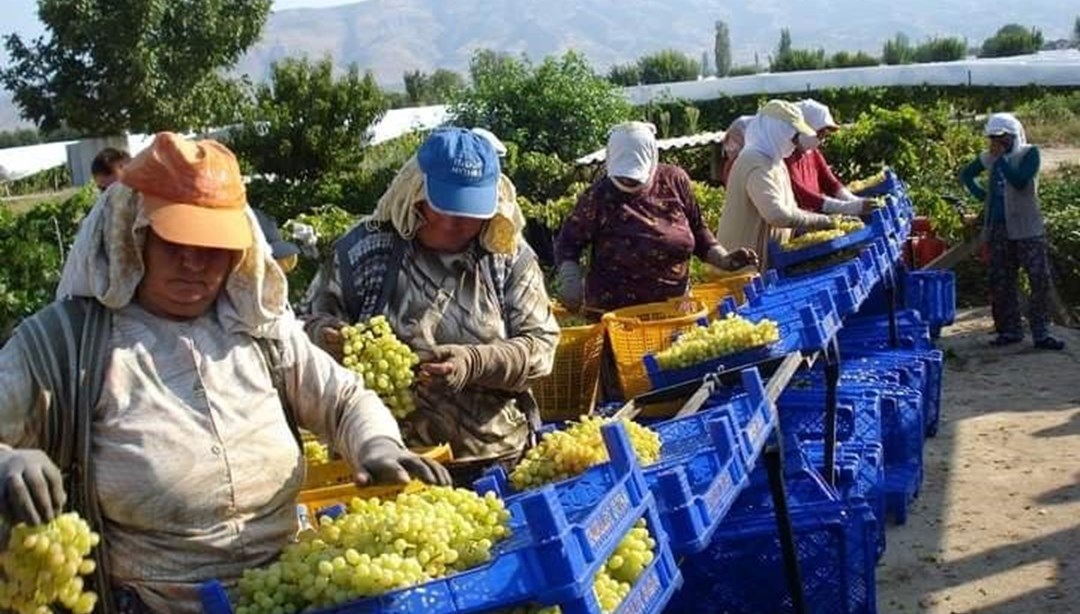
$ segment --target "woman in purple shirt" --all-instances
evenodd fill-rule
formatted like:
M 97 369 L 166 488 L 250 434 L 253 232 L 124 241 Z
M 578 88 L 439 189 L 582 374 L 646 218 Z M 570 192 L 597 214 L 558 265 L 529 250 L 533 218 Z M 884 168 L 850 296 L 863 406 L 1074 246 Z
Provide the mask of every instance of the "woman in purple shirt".
M 658 149 L 653 125 L 640 122 L 629 122 L 613 127 L 607 144 L 606 173 L 581 195 L 574 210 L 564 223 L 556 241 L 555 256 L 558 267 L 559 301 L 568 309 L 576 312 L 582 308 L 594 315 L 625 306 L 661 301 L 685 294 L 689 278 L 689 260 L 694 255 L 707 263 L 723 270 L 737 270 L 757 263 L 757 256 L 750 250 L 741 249 L 728 253 L 717 241 L 704 222 L 687 173 L 679 167 L 658 162 Z M 589 267 L 583 284 L 580 260 L 587 248 Z

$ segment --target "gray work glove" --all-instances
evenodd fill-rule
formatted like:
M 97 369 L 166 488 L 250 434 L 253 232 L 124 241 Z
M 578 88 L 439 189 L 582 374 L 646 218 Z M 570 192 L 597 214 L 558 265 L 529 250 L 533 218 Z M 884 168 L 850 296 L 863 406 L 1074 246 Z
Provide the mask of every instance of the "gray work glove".
M 860 216 L 867 215 L 872 211 L 875 206 L 873 199 L 863 198 L 856 198 L 849 200 L 845 200 L 829 197 L 825 197 L 822 208 L 822 213 L 833 214 L 842 214 L 850 216 Z
M 805 228 L 811 230 L 827 230 L 835 228 L 838 220 L 840 216 L 833 216 L 822 214 L 813 214 L 811 220 L 806 224 Z
M 705 257 L 705 262 L 719 269 L 729 271 L 736 271 L 749 266 L 758 266 L 759 262 L 758 256 L 753 250 L 746 248 L 739 248 L 730 252 L 725 251 L 718 243 L 710 248 Z
M 565 261 L 559 265 L 557 277 L 559 286 L 558 293 L 558 299 L 560 304 L 571 312 L 577 312 L 582 308 L 584 289 L 582 272 L 580 265 L 573 261 Z
M 452 482 L 449 472 L 438 462 L 418 455 L 405 448 L 389 437 L 381 436 L 372 439 L 363 446 L 359 454 L 359 458 L 355 465 L 356 471 L 355 481 L 357 485 L 364 486 L 376 483 L 383 484 L 404 484 L 414 478 L 429 484 L 444 486 L 449 486 Z
M 313 343 L 332 356 L 337 362 L 341 363 L 344 356 L 344 341 L 340 331 L 346 324 L 342 319 L 329 315 L 316 315 L 305 319 L 304 327 L 305 331 Z
M 43 451 L 34 449 L 6 449 L 0 449 L 0 513 L 14 523 L 25 522 L 30 525 L 39 525 L 50 521 L 60 514 L 66 502 L 61 471 Z
M 498 341 L 487 344 L 461 345 L 448 344 L 435 346 L 430 352 L 422 352 L 422 363 L 419 369 L 422 384 L 441 383 L 454 392 L 459 392 L 470 384 L 499 390 L 522 391 L 528 386 L 528 353 L 520 341 Z

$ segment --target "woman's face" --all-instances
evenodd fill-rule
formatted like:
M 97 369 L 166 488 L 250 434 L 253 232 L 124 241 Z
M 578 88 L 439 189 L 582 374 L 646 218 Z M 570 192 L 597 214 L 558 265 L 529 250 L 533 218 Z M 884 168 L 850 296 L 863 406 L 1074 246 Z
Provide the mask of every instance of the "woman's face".
M 448 253 L 459 253 L 465 250 L 468 246 L 480 233 L 483 229 L 486 220 L 464 217 L 446 215 L 434 210 L 426 201 L 415 204 L 423 221 L 416 234 L 416 238 L 426 248 L 437 252 Z
M 186 246 L 166 241 L 149 230 L 143 252 L 145 271 L 136 294 L 139 304 L 148 311 L 158 316 L 176 320 L 192 319 L 201 316 L 212 306 L 241 252 L 232 250 Z
M 1013 136 L 1007 133 L 1005 134 L 990 136 L 989 141 L 990 149 L 992 153 L 1000 155 L 1011 151 L 1013 143 Z

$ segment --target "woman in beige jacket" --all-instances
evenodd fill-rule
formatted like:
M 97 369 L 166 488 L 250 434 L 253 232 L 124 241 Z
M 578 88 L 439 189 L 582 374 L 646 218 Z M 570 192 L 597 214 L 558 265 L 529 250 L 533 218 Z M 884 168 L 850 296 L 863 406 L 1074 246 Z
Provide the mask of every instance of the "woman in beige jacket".
M 731 170 L 727 184 L 727 196 L 716 236 L 720 244 L 731 250 L 747 247 L 759 254 L 762 270 L 768 268 L 768 246 L 770 241 L 783 242 L 789 238 L 793 230 L 810 230 L 828 228 L 834 224 L 831 216 L 800 210 L 797 205 L 783 159 L 795 152 L 797 134 L 815 135 L 814 131 L 805 121 L 798 107 L 786 101 L 772 100 L 762 107 L 747 127 L 745 145 Z

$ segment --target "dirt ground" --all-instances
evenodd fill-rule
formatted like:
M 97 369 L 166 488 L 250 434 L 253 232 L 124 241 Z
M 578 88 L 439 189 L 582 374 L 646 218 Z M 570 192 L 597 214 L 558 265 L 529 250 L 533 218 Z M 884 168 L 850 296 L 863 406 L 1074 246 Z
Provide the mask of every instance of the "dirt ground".
M 925 451 L 926 480 L 905 526 L 888 528 L 886 554 L 878 570 L 878 605 L 883 614 L 920 612 L 1001 614 L 1080 613 L 1080 359 L 1080 331 L 1055 330 L 1069 345 L 1063 353 L 1034 351 L 1029 341 L 1004 349 L 989 347 L 991 323 L 986 309 L 961 312 L 955 325 L 944 332 L 940 344 L 946 355 L 941 425 L 938 437 L 928 440 Z
M 1044 168 L 1049 170 L 1053 170 L 1064 164 L 1080 164 L 1080 148 L 1055 146 L 1053 147 L 1040 148 L 1041 161 Z

